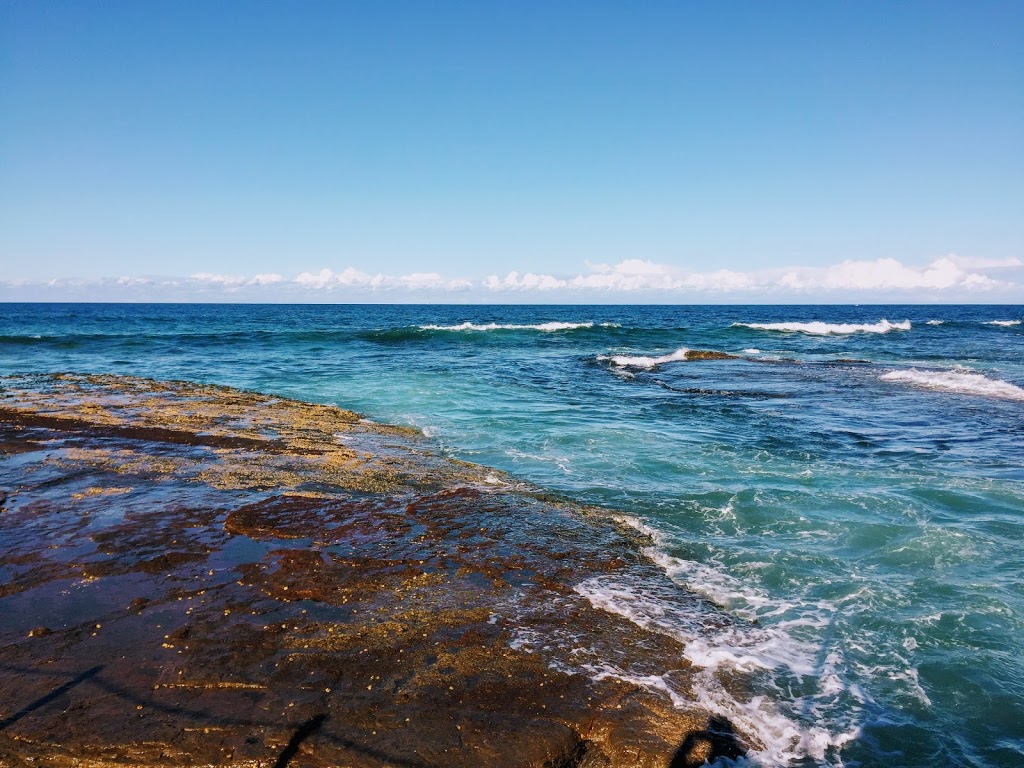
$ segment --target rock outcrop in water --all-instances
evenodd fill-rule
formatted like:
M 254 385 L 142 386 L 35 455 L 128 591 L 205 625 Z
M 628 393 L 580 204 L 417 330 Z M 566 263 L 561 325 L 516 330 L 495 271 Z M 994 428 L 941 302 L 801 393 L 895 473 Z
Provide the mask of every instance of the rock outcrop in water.
M 685 687 L 685 664 L 677 642 L 592 607 L 572 586 L 595 574 L 632 570 L 658 577 L 640 552 L 642 540 L 606 513 L 549 499 L 499 473 L 437 455 L 418 432 L 369 423 L 349 411 L 216 387 L 118 377 L 61 375 L 0 380 L 0 541 L 0 764 L 60 766 L 528 766 L 532 767 L 696 765 L 718 748 L 708 729 L 708 713 L 679 707 L 627 680 L 664 673 L 667 658 Z

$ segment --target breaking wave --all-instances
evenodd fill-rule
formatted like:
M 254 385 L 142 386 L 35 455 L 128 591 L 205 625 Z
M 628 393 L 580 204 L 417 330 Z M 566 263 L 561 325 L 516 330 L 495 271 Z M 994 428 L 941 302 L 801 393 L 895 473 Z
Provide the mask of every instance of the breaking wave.
M 685 644 L 684 659 L 694 672 L 691 696 L 710 711 L 721 715 L 759 737 L 762 746 L 749 756 L 755 765 L 786 765 L 809 758 L 828 765 L 843 764 L 839 754 L 845 744 L 859 736 L 860 707 L 855 702 L 846 715 L 837 717 L 837 700 L 857 697 L 843 677 L 843 658 L 833 649 L 825 649 L 811 637 L 830 623 L 838 607 L 825 601 L 811 601 L 801 605 L 775 605 L 767 594 L 712 566 L 673 557 L 665 553 L 666 536 L 635 518 L 623 516 L 618 520 L 650 536 L 654 545 L 643 550 L 674 583 L 706 598 L 679 600 L 679 595 L 613 576 L 592 577 L 574 588 L 596 608 L 614 613 L 642 627 L 673 637 Z M 735 676 L 766 675 L 782 680 L 813 679 L 817 690 L 786 704 L 761 695 L 744 695 L 726 681 Z M 666 693 L 678 707 L 688 700 L 684 691 L 678 690 L 671 673 L 641 676 L 611 664 L 588 665 L 587 671 L 598 679 L 616 678 Z M 785 614 L 784 621 L 773 621 Z
M 598 357 L 598 360 L 607 361 L 618 367 L 625 368 L 633 368 L 650 369 L 664 363 L 688 360 L 687 356 L 691 350 L 684 348 L 679 348 L 673 352 L 658 357 L 650 356 L 604 355 Z
M 878 323 L 870 324 L 828 323 L 820 321 L 802 322 L 756 323 L 733 323 L 733 327 L 745 327 L 757 330 L 788 332 L 792 333 L 797 332 L 815 335 L 840 335 L 858 333 L 887 333 L 894 330 L 911 330 L 911 324 L 910 320 L 894 323 L 882 318 Z
M 550 332 L 592 328 L 598 325 L 593 322 L 582 322 L 578 323 L 554 321 L 536 324 L 509 324 L 491 323 L 479 324 L 467 321 L 463 323 L 454 325 L 422 325 L 418 327 L 422 330 L 433 331 L 476 331 L 481 332 L 499 330 L 532 330 L 546 332 Z M 601 323 L 598 327 L 611 328 L 621 327 L 616 323 Z
M 910 369 L 890 371 L 880 377 L 883 381 L 903 383 L 926 389 L 1020 401 L 1024 401 L 1024 389 L 1008 382 L 989 378 L 979 373 L 963 369 L 936 371 Z
M 1020 325 L 1022 321 L 1020 320 L 993 320 L 983 323 L 986 325 L 991 325 L 1005 327 Z

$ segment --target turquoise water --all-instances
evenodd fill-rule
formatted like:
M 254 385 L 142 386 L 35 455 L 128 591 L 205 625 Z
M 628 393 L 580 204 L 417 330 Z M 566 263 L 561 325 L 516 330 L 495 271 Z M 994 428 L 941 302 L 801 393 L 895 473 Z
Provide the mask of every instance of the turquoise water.
M 672 307 L 61 305 L 0 305 L 0 372 L 108 372 L 219 383 L 350 407 L 381 421 L 417 425 L 454 456 L 499 468 L 579 500 L 612 506 L 655 538 L 651 554 L 675 587 L 592 578 L 577 589 L 597 605 L 687 641 L 687 659 L 665 659 L 665 675 L 641 681 L 670 695 L 698 699 L 762 740 L 749 761 L 766 765 L 1024 766 L 1024 312 L 1021 306 Z M 686 690 L 674 672 L 689 662 L 698 670 L 696 687 Z M 736 359 L 686 360 L 681 349 L 719 351 Z M 629 677 L 629 670 L 590 666 L 581 673 Z

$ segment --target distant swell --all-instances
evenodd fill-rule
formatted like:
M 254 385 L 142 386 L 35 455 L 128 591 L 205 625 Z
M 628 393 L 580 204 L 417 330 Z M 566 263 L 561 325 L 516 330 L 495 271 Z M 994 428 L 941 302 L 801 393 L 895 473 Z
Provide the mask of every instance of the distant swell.
M 817 321 L 803 322 L 757 323 L 734 323 L 733 328 L 738 326 L 759 330 L 785 332 L 797 332 L 815 335 L 837 335 L 859 333 L 887 333 L 894 330 L 911 330 L 911 323 L 908 319 L 894 324 L 883 318 L 877 323 L 871 324 L 836 324 Z
M 0 344 L 30 344 L 45 340 L 46 341 L 52 340 L 55 337 L 45 337 L 41 335 L 36 334 L 32 335 L 0 335 Z
M 537 324 L 503 324 L 495 323 L 477 324 L 468 321 L 457 325 L 423 325 L 418 327 L 422 330 L 437 331 L 474 331 L 515 330 L 531 330 L 547 332 L 563 331 L 590 328 L 595 326 L 595 322 L 586 322 L 576 323 L 555 321 Z M 615 323 L 602 323 L 599 327 L 620 327 Z
M 1024 401 L 1024 388 L 1001 380 L 989 378 L 981 374 L 964 370 L 934 371 L 912 369 L 892 371 L 881 376 L 881 380 L 891 382 L 904 383 L 926 389 L 1020 401 Z

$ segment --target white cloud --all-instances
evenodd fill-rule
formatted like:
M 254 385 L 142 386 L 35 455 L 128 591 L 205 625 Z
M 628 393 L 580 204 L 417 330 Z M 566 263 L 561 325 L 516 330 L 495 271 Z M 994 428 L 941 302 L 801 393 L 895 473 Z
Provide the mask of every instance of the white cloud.
M 222 286 L 228 288 L 237 288 L 249 286 L 261 286 L 277 284 L 286 280 L 282 275 L 274 273 L 266 273 L 258 274 L 252 277 L 218 274 L 206 272 L 198 272 L 189 276 L 195 282 Z M 119 278 L 122 280 L 127 278 Z
M 759 270 L 744 272 L 726 269 L 703 272 L 688 271 L 644 260 L 632 259 L 613 265 L 590 265 L 591 273 L 562 278 L 543 274 L 510 272 L 504 278 L 492 274 L 482 282 L 482 287 L 494 292 L 573 291 L 698 293 L 703 294 L 757 293 L 768 295 L 782 293 L 847 293 L 913 291 L 983 290 L 1012 287 L 1011 283 L 995 279 L 979 271 L 968 271 L 967 265 L 976 262 L 947 255 L 921 267 L 909 266 L 895 259 L 851 260 L 821 268 L 794 268 L 782 270 Z M 1008 259 L 987 263 L 989 268 L 1009 268 L 1021 266 L 1020 260 Z
M 398 277 L 396 282 L 403 287 L 411 289 L 418 289 L 467 290 L 473 287 L 472 281 L 464 279 L 447 279 L 435 272 L 428 273 L 413 273 Z
M 542 291 L 558 289 L 567 287 L 567 282 L 549 275 L 539 275 L 532 273 L 527 273 L 521 276 L 518 271 L 512 271 L 503 278 L 492 275 L 483 280 L 482 285 L 486 288 L 493 291 L 518 291 L 522 290 L 535 291 Z
M 957 266 L 966 269 L 1005 269 L 1024 266 L 1024 261 L 1016 257 L 1011 257 L 999 259 L 986 258 L 982 257 L 962 257 L 955 254 L 951 254 L 944 258 L 952 260 Z
M 966 271 L 956 258 L 947 256 L 936 259 L 924 267 L 913 267 L 891 258 L 868 261 L 849 260 L 824 268 L 807 268 L 786 271 L 776 282 L 779 287 L 798 292 L 827 291 L 902 291 L 915 290 L 942 291 L 958 288 L 980 290 L 998 287 L 1001 282 L 980 273 Z
M 256 275 L 250 280 L 249 284 L 256 285 L 271 285 L 283 282 L 285 278 L 281 275 L 276 273 L 262 273 Z
M 320 290 L 333 290 L 339 288 L 354 288 L 376 290 L 406 289 L 411 290 L 464 290 L 473 286 L 473 282 L 462 279 L 447 279 L 435 272 L 419 272 L 396 276 L 381 274 L 370 275 L 352 267 L 348 267 L 339 273 L 325 267 L 316 273 L 304 272 L 296 276 L 293 283 L 304 288 Z
M 323 268 L 318 273 L 302 272 L 293 281 L 298 285 L 306 288 L 331 290 L 341 287 L 363 287 L 376 288 L 381 287 L 388 278 L 383 275 L 371 275 L 349 266 L 341 272 L 335 272 L 328 268 Z
M 482 287 L 492 291 L 550 291 L 559 290 L 621 292 L 699 291 L 716 292 L 728 292 L 755 288 L 756 284 L 749 274 L 724 269 L 705 273 L 690 272 L 645 260 L 629 259 L 614 265 L 599 264 L 590 266 L 592 273 L 563 278 L 543 274 L 510 272 L 504 278 L 493 274 L 482 281 Z
M 189 275 L 192 280 L 202 283 L 209 283 L 217 285 L 230 286 L 242 285 L 246 281 L 246 277 L 224 275 L 205 272 L 200 272 Z
M 719 301 L 808 301 L 923 300 L 927 301 L 986 300 L 1020 301 L 1024 273 L 1024 261 L 1018 258 L 986 259 L 949 254 L 918 266 L 895 259 L 847 260 L 827 266 L 741 271 L 726 269 L 695 271 L 633 257 L 614 264 L 587 264 L 587 271 L 568 275 L 513 271 L 480 279 L 452 278 L 430 270 L 403 274 L 368 273 L 351 266 L 338 271 L 328 268 L 304 272 L 289 278 L 277 273 L 259 273 L 251 276 L 198 272 L 186 279 L 127 276 L 89 280 L 60 278 L 44 282 L 7 279 L 0 283 L 9 298 L 66 295 L 131 296 L 132 300 L 208 298 L 221 293 L 235 300 L 320 296 L 324 299 L 389 294 L 400 300 L 444 300 L 446 296 L 484 300 L 526 301 L 531 297 L 565 301 L 618 300 Z

